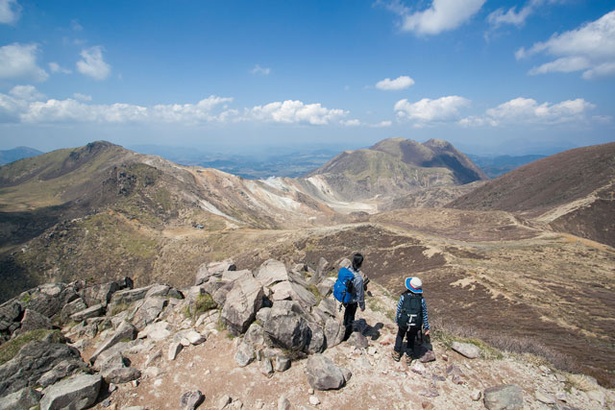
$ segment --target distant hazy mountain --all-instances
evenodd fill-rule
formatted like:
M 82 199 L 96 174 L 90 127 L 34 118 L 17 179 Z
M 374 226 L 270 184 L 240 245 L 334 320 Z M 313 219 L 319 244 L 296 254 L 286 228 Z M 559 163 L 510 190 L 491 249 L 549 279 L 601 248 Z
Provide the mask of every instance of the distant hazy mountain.
M 208 152 L 192 148 L 151 145 L 137 145 L 129 148 L 143 154 L 157 155 L 180 165 L 197 166 L 217 169 L 246 179 L 265 179 L 273 176 L 282 177 L 299 177 L 321 166 L 338 154 L 342 150 L 334 147 L 322 148 L 284 149 L 274 150 L 267 153 L 256 153 L 248 155 Z
M 341 199 L 348 201 L 378 197 L 394 198 L 428 188 L 461 185 L 489 178 L 466 156 L 457 150 L 448 142 L 440 140 L 430 140 L 424 143 L 401 138 L 394 138 L 381 141 L 370 148 L 344 152 L 307 176 L 308 180 L 313 181 L 317 179 L 328 186 L 330 190 L 339 194 Z
M 0 165 L 7 164 L 21 159 L 26 158 L 37 156 L 44 153 L 40 151 L 32 148 L 26 147 L 18 147 L 13 149 L 7 150 L 0 150 Z
M 468 157 L 478 166 L 482 169 L 489 178 L 495 178 L 507 173 L 521 166 L 546 157 L 543 155 L 535 155 L 513 156 L 506 155 L 493 157 L 468 154 Z

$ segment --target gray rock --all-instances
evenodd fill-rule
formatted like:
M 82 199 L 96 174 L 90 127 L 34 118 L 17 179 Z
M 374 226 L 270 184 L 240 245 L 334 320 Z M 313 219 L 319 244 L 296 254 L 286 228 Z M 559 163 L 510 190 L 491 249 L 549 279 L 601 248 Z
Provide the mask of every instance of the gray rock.
M 124 340 L 134 340 L 137 336 L 137 329 L 130 323 L 126 321 L 123 321 L 112 336 L 110 337 L 101 344 L 92 355 L 90 358 L 90 363 L 94 363 L 99 355 L 104 351 L 108 349 L 114 345 Z
M 518 410 L 523 408 L 523 392 L 519 386 L 512 384 L 504 385 L 488 388 L 484 392 L 484 404 L 487 409 L 494 410 Z
M 244 341 L 242 341 L 239 345 L 236 352 L 235 357 L 234 356 L 236 362 L 240 367 L 244 367 L 250 364 L 256 357 L 256 353 L 252 345 Z
M 141 377 L 141 373 L 138 369 L 131 367 L 121 367 L 108 370 L 103 374 L 101 373 L 102 376 L 107 383 L 119 384 L 128 382 L 139 379 Z
M 239 335 L 245 332 L 251 323 L 255 318 L 257 311 L 262 307 L 264 294 L 262 287 L 259 282 L 255 280 L 251 273 L 247 272 L 244 276 L 234 282 L 231 291 L 227 294 L 221 315 L 229 330 L 234 335 Z
M 324 332 L 322 328 L 316 324 L 310 324 L 309 326 L 311 331 L 311 335 L 307 346 L 306 347 L 306 351 L 310 354 L 321 353 L 325 350 L 326 346 L 326 340 Z
M 29 387 L 26 387 L 18 391 L 0 398 L 0 410 L 24 410 L 31 409 L 38 406 L 42 395 L 37 391 Z
M 333 361 L 324 355 L 320 354 L 316 354 L 309 357 L 306 366 L 306 373 L 309 385 L 316 390 L 335 390 L 339 389 L 344 385 L 345 381 L 343 373 L 339 367 L 335 365 Z
M 179 353 L 183 348 L 183 346 L 180 342 L 174 341 L 176 342 L 171 342 L 168 349 L 168 354 L 167 356 L 168 360 L 175 360 L 175 359 Z
M 61 381 L 45 389 L 40 404 L 41 409 L 85 409 L 94 404 L 98 396 L 102 382 L 100 375 L 96 374 L 92 375 L 86 374 L 78 374 Z
M 164 340 L 171 335 L 170 325 L 165 321 L 161 321 L 154 323 L 147 326 L 140 332 L 138 334 L 138 338 L 142 339 L 144 338 L 148 338 L 154 341 L 159 341 Z
M 91 306 L 99 304 L 103 304 L 105 306 L 110 302 L 113 294 L 123 288 L 119 282 L 114 281 L 105 283 L 92 285 L 86 288 L 82 291 L 83 300 L 87 306 Z
M 262 264 L 257 270 L 255 274 L 256 280 L 264 287 L 269 287 L 274 284 L 280 282 L 288 280 L 288 273 L 286 267 L 282 262 L 273 259 L 269 259 Z
M 452 343 L 451 347 L 453 350 L 466 357 L 472 359 L 480 357 L 482 351 L 478 347 L 473 344 L 469 343 L 462 343 L 456 341 Z
M 21 315 L 23 311 L 22 307 L 16 299 L 12 299 L 0 305 L 0 332 L 4 332 L 15 322 L 16 322 Z
M 270 377 L 274 374 L 274 369 L 271 360 L 268 358 L 264 358 L 260 363 L 260 370 L 263 375 Z
M 311 336 L 311 331 L 306 320 L 294 311 L 293 311 L 295 303 L 282 301 L 275 304 L 272 308 L 268 319 L 263 326 L 265 332 L 269 337 L 275 346 L 293 351 L 302 351 L 308 346 Z
M 85 369 L 86 365 L 82 360 L 79 351 L 74 348 L 61 343 L 51 343 L 43 341 L 34 341 L 23 346 L 17 355 L 12 359 L 0 366 L 0 396 L 15 392 L 27 386 L 35 386 L 39 381 L 43 375 L 56 367 L 56 365 L 64 361 L 69 361 L 77 364 Z
M 68 319 L 71 315 L 76 313 L 87 309 L 87 305 L 82 298 L 78 298 L 73 301 L 63 306 L 61 311 L 61 315 L 63 319 Z
M 200 404 L 202 404 L 205 399 L 205 397 L 199 389 L 194 391 L 189 391 L 184 393 L 180 398 L 179 405 L 180 409 L 187 410 L 193 410 L 197 409 Z
M 86 364 L 80 359 L 73 358 L 71 359 L 66 359 L 62 360 L 53 366 L 53 368 L 42 375 L 37 381 L 37 385 L 41 387 L 47 387 L 68 376 L 74 374 L 78 371 L 86 371 Z
M 278 400 L 278 410 L 289 410 L 291 407 L 290 401 L 288 400 L 286 396 L 282 395 Z
M 82 311 L 77 312 L 71 315 L 70 317 L 73 321 L 78 322 L 84 321 L 84 320 L 92 318 L 101 316 L 105 311 L 105 306 L 102 304 L 96 304 Z
M 224 395 L 219 399 L 218 404 L 218 409 L 224 409 L 232 402 L 232 398 L 231 397 L 227 395 Z
M 52 325 L 51 320 L 47 317 L 33 310 L 29 309 L 25 309 L 23 317 L 21 321 L 21 326 L 19 330 L 19 334 L 38 329 L 51 329 Z
M 334 318 L 329 318 L 326 322 L 324 332 L 328 348 L 334 347 L 342 342 L 345 334 L 345 329 L 339 321 Z
M 123 305 L 129 305 L 138 300 L 144 299 L 148 292 L 154 285 L 143 287 L 135 289 L 131 289 L 123 290 L 115 292 L 111 298 L 109 305 L 112 312 L 114 306 Z
M 164 297 L 155 295 L 150 297 L 146 297 L 140 307 L 136 311 L 132 320 L 134 326 L 138 329 L 142 329 L 149 324 L 153 323 L 158 317 L 169 301 Z M 165 286 L 167 292 L 170 287 Z M 153 287 L 150 291 L 155 290 Z
M 275 366 L 274 368 L 276 372 L 283 372 L 289 369 L 291 365 L 291 359 L 284 355 L 277 355 L 275 358 Z

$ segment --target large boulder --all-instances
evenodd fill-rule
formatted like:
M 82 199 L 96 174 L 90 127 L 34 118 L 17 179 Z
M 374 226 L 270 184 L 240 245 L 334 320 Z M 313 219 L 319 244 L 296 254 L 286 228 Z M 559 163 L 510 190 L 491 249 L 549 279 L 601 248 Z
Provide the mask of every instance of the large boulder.
M 142 329 L 149 324 L 155 321 L 166 306 L 169 301 L 164 297 L 155 295 L 150 297 L 145 298 L 143 302 L 136 311 L 133 317 L 132 322 L 137 329 Z
M 264 294 L 261 284 L 255 280 L 251 273 L 247 272 L 240 278 L 233 282 L 233 287 L 227 294 L 221 315 L 229 330 L 232 334 L 237 335 L 244 333 L 255 318 L 257 311 L 262 307 Z
M 34 387 L 41 384 L 45 380 L 40 378 L 51 370 L 57 371 L 61 368 L 57 364 L 69 362 L 73 366 L 63 365 L 68 373 L 87 368 L 87 365 L 84 363 L 78 350 L 63 343 L 43 341 L 31 341 L 23 346 L 15 357 L 0 366 L 0 397 L 20 390 L 26 387 Z
M 257 270 L 255 274 L 255 278 L 260 282 L 263 287 L 267 288 L 279 282 L 288 280 L 288 272 L 284 264 L 277 260 L 271 259 L 264 262 Z
M 308 382 L 313 389 L 322 391 L 327 390 L 336 390 L 341 388 L 345 383 L 345 379 L 343 371 L 330 359 L 324 355 L 320 354 L 310 355 L 308 359 L 305 371 L 307 376 Z
M 85 409 L 94 404 L 98 396 L 102 383 L 100 375 L 96 374 L 92 375 L 86 374 L 78 374 L 61 381 L 47 388 L 43 392 L 43 396 L 40 402 L 40 408 L 44 410 L 53 409 Z
M 311 338 L 312 332 L 307 321 L 295 311 L 299 309 L 296 303 L 289 301 L 279 301 L 274 304 L 263 326 L 265 332 L 269 337 L 275 346 L 293 351 L 304 351 L 309 345 Z

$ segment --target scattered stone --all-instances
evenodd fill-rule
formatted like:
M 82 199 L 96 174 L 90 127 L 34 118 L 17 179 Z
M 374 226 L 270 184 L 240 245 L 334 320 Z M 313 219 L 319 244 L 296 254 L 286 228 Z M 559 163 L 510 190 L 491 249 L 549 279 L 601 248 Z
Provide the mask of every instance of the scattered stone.
M 105 308 L 103 304 L 96 304 L 86 309 L 73 314 L 69 317 L 76 322 L 80 322 L 90 318 L 98 317 L 105 312 Z
M 482 351 L 476 345 L 469 343 L 463 343 L 455 341 L 451 346 L 453 350 L 466 357 L 472 359 L 480 357 Z
M 175 360 L 175 359 L 179 353 L 183 348 L 183 345 L 179 342 L 171 342 L 170 346 L 169 344 L 167 359 L 171 361 Z
M 473 390 L 470 396 L 470 398 L 474 401 L 478 401 L 480 400 L 482 396 L 482 392 L 480 390 L 476 389 L 474 390 Z
M 291 407 L 290 401 L 286 398 L 287 397 L 283 395 L 279 398 L 278 403 L 278 410 L 289 410 Z
M 320 400 L 314 395 L 310 395 L 309 399 L 309 403 L 314 406 L 318 405 L 320 404 Z
M 138 369 L 131 367 L 122 367 L 120 368 L 114 368 L 109 370 L 103 374 L 101 373 L 106 383 L 110 383 L 119 384 L 130 382 L 136 380 L 141 377 L 141 373 Z
M 487 409 L 494 410 L 516 409 L 517 410 L 523 408 L 523 394 L 521 389 L 519 386 L 512 384 L 498 386 L 487 388 L 484 392 L 484 404 Z
M 194 391 L 189 391 L 184 393 L 180 398 L 179 405 L 180 409 L 187 410 L 195 410 L 205 400 L 205 396 L 203 394 L 199 389 Z
M 98 396 L 102 382 L 101 375 L 77 374 L 48 387 L 43 392 L 43 396 L 40 402 L 40 408 L 44 410 L 53 409 L 85 409 L 94 404 Z
M 431 350 L 427 350 L 419 359 L 420 362 L 423 363 L 432 362 L 436 360 L 436 358 L 435 353 Z
M 227 395 L 224 395 L 219 399 L 218 404 L 218 409 L 223 409 L 233 402 L 231 397 Z
M 556 402 L 555 398 L 545 393 L 540 391 L 536 391 L 535 394 L 535 398 L 536 400 L 545 404 L 550 405 L 555 404 Z
M 424 401 L 421 403 L 422 409 L 427 410 L 431 410 L 435 408 L 433 404 L 430 402 Z
M 268 358 L 264 358 L 261 362 L 260 370 L 262 374 L 268 377 L 271 377 L 274 373 L 274 371 L 271 360 Z
M 283 372 L 289 369 L 291 365 L 291 359 L 283 355 L 278 354 L 275 358 L 275 368 L 274 368 L 276 372 Z
M 239 345 L 236 352 L 235 357 L 234 356 L 236 362 L 240 367 L 244 367 L 250 364 L 256 357 L 256 353 L 253 347 L 249 344 L 244 341 L 242 341 Z
M 306 372 L 309 385 L 316 390 L 336 390 L 341 388 L 345 382 L 344 376 L 340 368 L 335 365 L 333 361 L 324 355 L 320 354 L 314 354 L 307 359 Z
M 427 371 L 425 366 L 421 363 L 416 361 L 414 361 L 410 367 L 410 371 L 411 371 L 422 376 L 424 376 L 426 372 Z

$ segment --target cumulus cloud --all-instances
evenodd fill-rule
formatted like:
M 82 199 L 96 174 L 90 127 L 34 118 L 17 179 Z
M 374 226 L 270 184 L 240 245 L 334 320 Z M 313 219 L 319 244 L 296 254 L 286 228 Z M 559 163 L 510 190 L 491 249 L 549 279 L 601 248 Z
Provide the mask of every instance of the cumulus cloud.
M 0 48 L 0 79 L 30 79 L 36 81 L 46 81 L 49 75 L 37 65 L 37 54 L 39 50 L 37 44 L 24 44 L 14 43 Z
M 266 76 L 270 74 L 271 73 L 271 69 L 270 68 L 262 67 L 261 66 L 257 64 L 251 71 L 252 74 L 258 75 L 262 75 Z
M 228 107 L 234 100 L 228 97 L 211 96 L 201 100 L 195 104 L 163 104 L 148 106 L 120 103 L 105 105 L 90 104 L 91 97 L 77 93 L 71 98 L 63 100 L 47 99 L 32 86 L 17 86 L 8 94 L 0 94 L 0 122 L 18 122 L 34 124 L 57 123 L 122 123 L 175 124 L 187 126 L 195 126 L 214 123 L 243 122 L 254 122 L 319 125 L 336 124 L 346 126 L 356 126 L 361 124 L 355 119 L 345 120 L 348 112 L 340 109 L 329 109 L 319 104 L 305 104 L 300 101 L 275 102 L 264 105 L 247 108 L 242 111 Z
M 416 127 L 420 127 L 430 123 L 441 122 L 448 122 L 457 120 L 460 116 L 460 110 L 470 105 L 471 101 L 459 96 L 448 96 L 437 99 L 428 99 L 426 98 L 414 103 L 412 103 L 405 99 L 398 101 L 394 106 L 394 111 L 399 119 L 407 119 L 414 122 Z
M 306 104 L 297 100 L 287 100 L 283 102 L 275 102 L 260 106 L 256 106 L 250 109 L 247 114 L 247 118 L 260 121 L 291 124 L 292 123 L 316 125 L 325 125 L 340 121 L 349 112 L 339 109 L 327 109 L 318 103 L 310 104 Z
M 567 100 L 556 104 L 546 103 L 539 104 L 535 99 L 518 97 L 496 107 L 487 110 L 484 116 L 480 117 L 469 117 L 461 120 L 460 124 L 466 126 L 497 126 L 513 124 L 515 125 L 524 124 L 534 124 L 551 125 L 581 121 L 585 120 L 588 116 L 588 112 L 595 108 L 595 105 L 582 99 Z
M 591 79 L 597 77 L 615 75 L 615 10 L 592 22 L 588 23 L 577 29 L 554 35 L 547 41 L 537 43 L 528 49 L 522 48 L 515 53 L 517 59 L 529 58 L 536 55 L 543 54 L 554 57 L 554 60 L 533 68 L 528 73 L 532 75 L 560 72 L 568 73 L 581 71 L 583 79 Z
M 77 62 L 77 69 L 80 73 L 90 77 L 96 80 L 103 80 L 107 78 L 111 71 L 111 66 L 104 61 L 102 51 L 102 47 L 98 46 L 95 46 L 88 49 L 82 50 L 80 54 L 82 59 Z
M 414 80 L 407 76 L 401 76 L 397 78 L 392 80 L 387 78 L 376 83 L 376 88 L 383 90 L 389 91 L 394 90 L 402 90 L 408 88 L 414 84 Z
M 398 14 L 402 17 L 402 30 L 415 32 L 419 34 L 431 35 L 435 35 L 458 28 L 478 12 L 482 7 L 486 0 L 433 0 L 430 7 L 425 10 L 412 12 L 411 10 L 397 3 L 390 9 Z
M 19 20 L 21 12 L 21 7 L 16 0 L 0 0 L 0 24 L 12 24 Z

